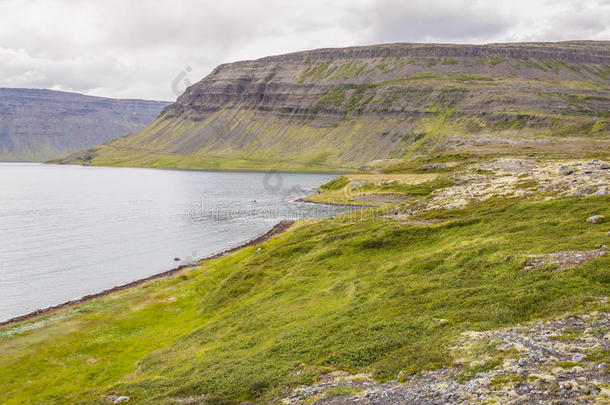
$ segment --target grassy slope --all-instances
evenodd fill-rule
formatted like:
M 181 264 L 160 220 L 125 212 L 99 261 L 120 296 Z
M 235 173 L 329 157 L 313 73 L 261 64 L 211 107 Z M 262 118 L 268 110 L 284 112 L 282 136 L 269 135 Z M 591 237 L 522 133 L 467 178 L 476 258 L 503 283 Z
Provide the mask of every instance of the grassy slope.
M 424 215 L 443 221 L 429 226 L 400 225 L 380 218 L 342 217 L 304 222 L 263 245 L 261 252 L 248 248 L 175 277 L 155 282 L 38 319 L 0 329 L 0 402 L 8 404 L 85 402 L 102 404 L 104 394 L 130 395 L 134 403 L 165 403 L 171 398 L 208 393 L 210 402 L 278 398 L 282 387 L 311 382 L 320 373 L 331 368 L 373 372 L 380 379 L 395 378 L 399 371 L 435 367 L 452 362 L 447 349 L 462 331 L 488 329 L 584 308 L 610 309 L 595 299 L 610 294 L 610 257 L 606 255 L 571 270 L 555 271 L 550 267 L 524 271 L 522 254 L 591 249 L 608 242 L 609 223 L 591 225 L 584 220 L 595 213 L 610 216 L 610 197 L 572 198 L 543 202 L 521 202 L 517 200 L 489 200 L 463 210 L 435 211 Z

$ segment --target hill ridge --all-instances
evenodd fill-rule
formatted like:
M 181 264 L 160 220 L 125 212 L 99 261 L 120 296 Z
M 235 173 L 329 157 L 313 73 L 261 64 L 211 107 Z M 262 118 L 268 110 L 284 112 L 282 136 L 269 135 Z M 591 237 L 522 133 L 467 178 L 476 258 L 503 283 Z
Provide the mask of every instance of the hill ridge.
M 19 161 L 42 161 L 61 157 L 90 146 L 105 142 L 143 127 L 154 119 L 169 102 L 134 99 L 118 99 L 45 89 L 0 88 L 0 160 Z
M 344 48 L 330 48 L 292 53 L 220 65 L 167 106 L 156 120 L 141 131 L 70 157 L 63 162 L 103 165 L 173 167 L 194 169 L 315 170 L 319 164 L 356 169 L 371 160 L 405 157 L 434 150 L 449 136 L 458 136 L 466 142 L 482 133 L 503 138 L 548 138 L 553 147 L 548 150 L 558 152 L 577 135 L 589 140 L 607 139 L 610 104 L 610 42 L 577 42 L 563 43 L 494 44 L 484 45 L 394 44 Z

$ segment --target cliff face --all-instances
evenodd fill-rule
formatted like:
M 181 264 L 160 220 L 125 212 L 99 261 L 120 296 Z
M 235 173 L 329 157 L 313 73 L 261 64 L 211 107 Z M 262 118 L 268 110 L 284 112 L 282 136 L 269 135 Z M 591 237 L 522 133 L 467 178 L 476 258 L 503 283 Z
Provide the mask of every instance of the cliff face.
M 140 129 L 156 118 L 161 110 L 170 103 L 166 102 L 139 100 L 122 100 L 87 96 L 79 94 L 48 90 L 0 88 L 0 160 L 17 160 L 40 161 L 61 157 L 90 146 L 105 142 L 127 133 Z
M 121 165 L 208 168 L 354 169 L 370 160 L 401 157 L 439 147 L 450 137 L 468 138 L 480 133 L 527 137 L 555 137 L 581 135 L 605 139 L 608 133 L 607 120 L 610 107 L 610 42 L 583 42 L 469 45 L 394 44 L 301 52 L 221 65 L 164 109 L 159 118 L 142 130 L 71 157 L 66 162 Z

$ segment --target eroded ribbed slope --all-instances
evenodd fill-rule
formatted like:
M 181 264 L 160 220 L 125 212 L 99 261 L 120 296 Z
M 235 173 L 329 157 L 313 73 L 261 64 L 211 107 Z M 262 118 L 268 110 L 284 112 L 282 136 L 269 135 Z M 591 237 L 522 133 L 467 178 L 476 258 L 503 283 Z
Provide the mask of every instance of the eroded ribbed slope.
M 337 170 L 355 169 L 370 160 L 403 157 L 413 153 L 434 149 L 450 135 L 466 138 L 483 133 L 515 138 L 551 137 L 549 143 L 559 149 L 571 139 L 604 140 L 608 135 L 610 42 L 565 42 L 551 43 L 496 44 L 478 46 L 460 45 L 396 44 L 301 52 L 221 65 L 205 78 L 189 88 L 150 125 L 142 130 L 69 158 L 65 162 L 83 162 L 88 164 L 204 168 L 263 168 Z
M 19 160 L 40 161 L 61 157 L 90 146 L 105 142 L 132 131 L 140 129 L 155 119 L 168 102 L 141 100 L 125 100 L 87 96 L 81 94 L 37 89 L 0 88 L 0 160 Z

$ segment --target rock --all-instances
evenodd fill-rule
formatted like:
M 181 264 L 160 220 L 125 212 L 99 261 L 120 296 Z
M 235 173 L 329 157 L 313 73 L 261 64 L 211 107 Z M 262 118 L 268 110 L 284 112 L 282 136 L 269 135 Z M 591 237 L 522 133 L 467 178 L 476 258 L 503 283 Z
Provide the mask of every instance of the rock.
M 601 188 L 596 191 L 596 192 L 591 195 L 594 196 L 601 196 L 606 195 L 608 194 L 608 190 L 605 188 Z
M 597 224 L 602 223 L 604 222 L 605 218 L 604 216 L 598 215 L 593 215 L 595 216 L 588 217 L 586 221 L 589 223 Z
M 105 398 L 106 402 L 114 404 L 117 404 L 130 401 L 130 397 L 128 396 L 127 396 L 107 395 Z
M 530 377 L 540 382 L 551 385 L 555 383 L 557 379 L 556 378 L 555 376 L 542 374 L 531 374 Z
M 574 172 L 574 168 L 573 167 L 568 165 L 565 165 L 560 167 L 559 172 L 562 175 L 569 175 L 573 173 Z
M 572 356 L 572 361 L 575 362 L 581 362 L 585 360 L 586 358 L 586 356 L 580 353 L 577 353 Z
M 600 169 L 605 170 L 606 170 L 610 169 L 610 164 L 606 163 L 601 163 L 600 165 Z
M 498 349 L 499 350 L 504 351 L 510 349 L 512 346 L 513 348 L 513 343 L 509 342 L 507 343 L 505 343 L 497 347 Z
M 584 354 L 605 347 L 605 343 L 610 337 L 610 333 L 601 337 L 599 331 L 610 330 L 610 313 L 593 311 L 586 314 L 574 314 L 553 320 L 539 322 L 532 326 L 517 325 L 513 328 L 482 332 L 468 332 L 463 335 L 466 340 L 459 347 L 469 355 L 479 344 L 498 343 L 498 349 L 521 348 L 528 350 L 517 359 L 505 359 L 503 364 L 485 372 L 479 372 L 470 380 L 459 382 L 455 378 L 461 374 L 461 367 L 446 367 L 408 375 L 399 374 L 396 381 L 381 383 L 371 381 L 365 382 L 357 378 L 349 379 L 349 384 L 344 377 L 336 376 L 334 380 L 323 378 L 313 387 L 295 389 L 300 394 L 292 399 L 288 396 L 282 401 L 286 404 L 303 403 L 316 400 L 314 396 L 323 393 L 327 387 L 352 385 L 365 391 L 358 396 L 318 402 L 328 404 L 367 403 L 389 404 L 398 403 L 430 404 L 451 403 L 461 404 L 482 403 L 494 398 L 498 403 L 568 405 L 584 403 L 593 403 L 595 399 L 610 396 L 610 390 L 604 386 L 610 381 L 604 365 L 597 362 L 588 362 L 586 367 L 577 366 L 562 368 L 557 366 L 558 361 L 573 360 L 577 361 L 586 360 Z M 565 332 L 573 329 L 579 333 L 579 338 L 568 343 L 555 341 Z M 581 256 L 584 252 L 573 252 L 575 256 Z M 474 360 L 469 365 L 481 364 Z M 477 344 L 470 347 L 467 342 Z M 463 363 L 470 357 L 465 357 Z
M 447 168 L 448 166 L 447 164 L 439 163 L 432 163 L 428 164 L 424 164 L 417 169 L 422 170 L 442 170 Z

